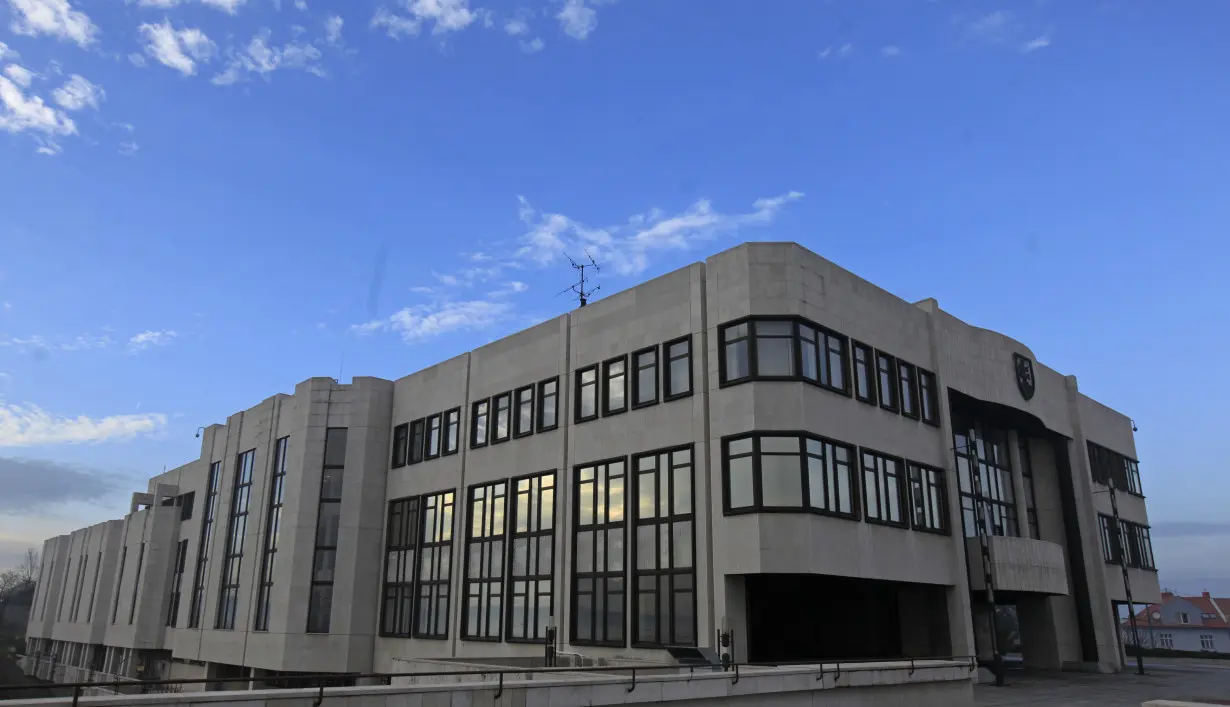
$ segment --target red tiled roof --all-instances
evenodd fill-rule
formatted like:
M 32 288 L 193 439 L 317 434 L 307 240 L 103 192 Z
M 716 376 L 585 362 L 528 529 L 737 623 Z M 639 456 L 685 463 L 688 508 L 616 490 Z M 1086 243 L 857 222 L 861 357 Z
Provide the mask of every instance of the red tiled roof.
M 1144 623 L 1157 627 L 1230 627 L 1230 623 L 1226 622 L 1226 617 L 1230 617 L 1230 598 L 1213 598 L 1206 592 L 1200 596 L 1178 596 L 1164 591 L 1162 604 L 1151 604 L 1136 615 L 1137 624 Z M 1164 624 L 1150 618 L 1153 612 L 1158 611 L 1164 606 L 1177 598 L 1193 605 L 1203 615 L 1195 617 L 1188 617 L 1194 620 L 1187 624 Z M 1216 618 L 1204 618 L 1204 614 L 1212 615 Z

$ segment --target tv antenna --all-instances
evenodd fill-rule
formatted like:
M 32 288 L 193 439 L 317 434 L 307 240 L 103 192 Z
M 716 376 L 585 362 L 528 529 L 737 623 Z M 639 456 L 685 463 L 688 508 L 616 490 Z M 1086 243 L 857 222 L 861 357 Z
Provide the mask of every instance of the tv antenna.
M 592 295 L 601 289 L 599 284 L 590 289 L 586 289 L 587 281 L 586 269 L 592 268 L 595 273 L 601 273 L 601 268 L 587 251 L 584 252 L 588 262 L 579 263 L 565 252 L 565 257 L 569 260 L 571 267 L 579 273 L 579 281 L 559 293 L 560 294 L 570 291 L 575 293 L 578 297 L 580 307 L 585 307 Z

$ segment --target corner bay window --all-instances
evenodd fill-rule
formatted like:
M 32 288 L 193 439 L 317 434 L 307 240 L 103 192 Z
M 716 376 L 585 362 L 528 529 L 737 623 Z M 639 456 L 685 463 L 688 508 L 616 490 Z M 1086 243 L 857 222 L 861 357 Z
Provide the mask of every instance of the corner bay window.
M 390 501 L 386 537 L 384 590 L 380 632 L 383 636 L 430 638 L 446 638 L 448 627 L 450 566 L 453 522 L 454 492 L 451 491 Z
M 575 418 L 576 422 L 582 422 L 598 418 L 598 364 L 593 365 L 576 371 L 576 403 Z
M 801 318 L 754 318 L 727 325 L 721 328 L 721 345 L 720 370 L 722 383 L 732 383 L 744 380 L 800 380 L 810 382 L 843 394 L 848 394 L 847 367 L 847 339 L 842 336 Z
M 321 480 L 314 552 L 308 606 L 307 633 L 328 633 L 330 629 L 332 598 L 339 530 L 347 440 L 347 428 L 327 428 L 326 435 L 323 466 Z
M 839 442 L 809 435 L 789 434 L 752 434 L 724 440 L 723 447 L 725 477 L 726 507 L 732 513 L 777 509 L 808 510 L 853 518 L 857 517 L 852 466 L 855 448 Z
M 579 644 L 622 646 L 626 645 L 625 628 L 625 544 L 626 524 L 624 511 L 625 495 L 625 463 L 622 459 L 578 467 L 575 471 L 573 570 L 574 575 L 572 605 L 572 642 Z
M 863 480 L 864 516 L 867 521 L 906 527 L 907 523 L 903 510 L 904 504 L 903 463 L 901 459 L 863 449 L 860 454 Z
M 691 447 L 639 455 L 634 459 L 635 531 L 633 538 L 633 644 L 638 645 L 696 645 L 694 548 L 693 471 Z
M 468 527 L 466 541 L 466 572 L 463 592 L 465 604 L 463 617 L 462 638 L 500 640 L 501 629 L 505 544 L 506 482 L 502 482 L 470 487 L 468 502 Z

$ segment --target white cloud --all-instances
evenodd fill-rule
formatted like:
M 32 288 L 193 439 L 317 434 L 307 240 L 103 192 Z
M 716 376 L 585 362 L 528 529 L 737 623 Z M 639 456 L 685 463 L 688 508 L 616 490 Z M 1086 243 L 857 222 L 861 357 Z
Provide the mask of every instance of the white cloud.
M 319 49 L 311 44 L 299 41 L 293 41 L 280 47 L 268 45 L 270 33 L 266 28 L 253 37 L 246 47 L 237 52 L 231 52 L 231 61 L 225 70 L 210 80 L 216 85 L 228 85 L 239 81 L 245 74 L 254 73 L 265 78 L 278 69 L 301 69 L 322 77 L 326 75 L 323 69 L 316 63 L 322 55 Z
M 1021 48 L 1022 52 L 1027 53 L 1047 47 L 1052 43 L 1049 37 L 1044 35 L 1035 38 L 1025 43 Z
M 177 332 L 173 330 L 147 330 L 131 337 L 128 342 L 128 350 L 133 353 L 141 352 L 152 347 L 161 347 L 169 345 L 177 336 Z
M 518 281 L 510 281 L 505 283 L 499 288 L 488 293 L 488 297 L 493 298 L 499 298 L 506 297 L 513 294 L 518 294 L 526 292 L 529 288 L 528 284 Z
M 485 329 L 505 319 L 511 313 L 511 304 L 484 300 L 444 302 L 405 308 L 385 319 L 375 320 L 351 328 L 360 333 L 371 333 L 377 331 L 391 331 L 397 333 L 408 343 L 458 331 L 469 331 Z
M 847 42 L 840 45 L 830 45 L 817 52 L 818 59 L 825 60 L 830 58 L 843 59 L 852 56 L 855 50 L 855 44 Z
M 306 0 L 294 0 L 294 6 L 297 10 L 304 11 L 308 10 L 308 5 Z
M 23 66 L 16 64 L 9 64 L 4 69 L 4 74 L 10 78 L 16 84 L 24 88 L 29 87 L 32 82 L 34 74 Z
M 167 19 L 158 24 L 141 24 L 139 30 L 146 40 L 145 52 L 160 63 L 178 71 L 184 75 L 192 75 L 196 73 L 196 62 L 209 63 L 216 51 L 216 45 L 198 28 L 175 29 Z
M 133 52 L 129 54 L 127 58 L 133 65 L 139 68 L 146 66 L 146 61 L 144 56 L 138 53 Z
M 0 447 L 14 447 L 50 444 L 100 442 L 133 438 L 137 436 L 157 432 L 165 427 L 167 419 L 164 414 L 140 414 L 116 415 L 99 418 L 80 416 L 74 418 L 54 416 L 35 405 L 16 405 L 0 402 Z
M 202 3 L 206 5 L 233 15 L 236 14 L 239 7 L 245 4 L 246 0 L 201 0 Z
M 340 45 L 342 42 L 342 30 L 344 22 L 342 17 L 335 15 L 326 19 L 325 24 L 325 38 L 327 42 L 332 45 Z
M 965 27 L 966 34 L 972 39 L 987 43 L 997 43 L 1005 41 L 1012 31 L 1015 23 L 1014 15 L 1006 10 L 996 10 L 969 20 Z
M 37 145 L 36 153 L 49 156 L 59 155 L 62 151 L 62 147 L 55 141 L 50 139 L 35 137 Z
M 136 154 L 139 149 L 139 145 L 135 142 L 131 141 L 128 141 L 119 143 L 118 150 L 119 154 L 126 156 L 130 156 Z
M 0 60 L 6 59 L 17 59 L 20 55 L 16 51 L 11 49 L 8 45 L 1 41 L 0 42 Z
M 597 12 L 591 7 L 587 6 L 585 0 L 566 0 L 564 6 L 556 16 L 563 31 L 572 38 L 584 41 L 597 25 Z
M 439 35 L 462 30 L 474 23 L 481 14 L 469 8 L 469 0 L 402 0 L 400 4 L 409 16 L 397 14 L 382 6 L 378 8 L 371 22 L 372 27 L 384 27 L 389 37 L 398 38 L 403 35 L 418 35 L 426 23 L 432 24 L 432 35 Z
M 540 52 L 545 47 L 543 40 L 540 38 L 535 38 L 530 41 L 521 41 L 519 44 L 522 51 L 528 54 L 532 54 Z
M 88 106 L 97 110 L 101 101 L 105 98 L 105 93 L 102 88 L 79 75 L 73 73 L 68 81 L 52 93 L 53 100 L 64 109 L 72 111 L 80 110 Z
M 67 352 L 83 350 L 107 348 L 115 342 L 107 335 L 100 336 L 87 334 L 77 336 L 71 339 L 58 339 L 53 342 L 40 335 L 34 335 L 27 337 L 14 337 L 10 339 L 0 340 L 0 347 L 12 347 L 28 351 L 58 351 Z M 58 145 L 51 143 L 51 149 L 58 151 Z
M 893 45 L 889 45 L 881 48 L 880 52 L 882 57 L 889 58 L 899 57 L 902 53 L 899 47 Z
M 509 19 L 504 25 L 504 30 L 508 35 L 517 36 L 527 34 L 529 31 L 529 25 L 524 19 Z
M 71 135 L 77 132 L 74 121 L 63 112 L 45 104 L 43 98 L 32 94 L 28 95 L 23 92 L 21 87 L 6 76 L 0 76 L 0 130 L 12 133 L 17 133 L 29 130 L 42 133 L 47 136 L 64 135 Z
M 67 0 L 8 0 L 13 16 L 10 28 L 17 34 L 33 36 L 42 35 L 50 35 L 62 40 L 72 41 L 82 47 L 88 46 L 94 39 L 99 30 L 84 12 L 74 9 Z

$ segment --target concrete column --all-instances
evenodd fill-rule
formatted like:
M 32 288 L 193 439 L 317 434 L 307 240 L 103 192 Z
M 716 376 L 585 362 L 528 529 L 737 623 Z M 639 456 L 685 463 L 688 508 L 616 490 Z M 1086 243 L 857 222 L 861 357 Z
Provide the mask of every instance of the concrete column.
M 1029 537 L 1027 514 L 1027 506 L 1024 481 L 1022 472 L 1023 466 L 1023 460 L 1019 448 L 1019 437 L 1016 430 L 1007 430 L 1008 442 L 1008 453 L 1012 471 L 1011 475 L 1018 521 L 1018 531 L 1021 537 Z
M 1056 616 L 1053 605 L 1047 596 L 1023 596 L 1017 602 L 1017 613 L 1024 661 L 1027 667 L 1045 670 L 1061 670 L 1063 662 L 1059 649 L 1059 637 L 1056 630 Z

